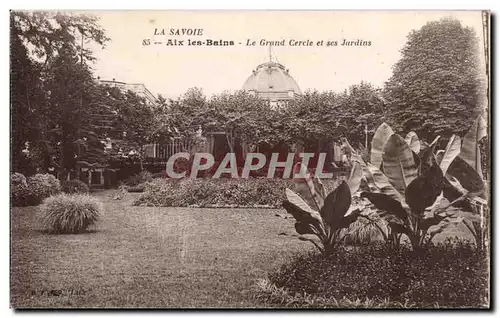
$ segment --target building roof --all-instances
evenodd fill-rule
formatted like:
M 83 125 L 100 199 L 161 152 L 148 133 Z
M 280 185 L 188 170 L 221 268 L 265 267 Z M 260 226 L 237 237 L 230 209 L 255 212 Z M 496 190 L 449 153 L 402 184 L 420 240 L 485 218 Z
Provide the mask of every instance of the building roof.
M 255 91 L 259 93 L 266 93 L 264 94 L 272 93 L 287 92 L 292 91 L 296 94 L 301 94 L 301 90 L 295 80 L 291 76 L 285 66 L 279 63 L 273 62 L 270 61 L 259 65 L 252 73 L 245 82 L 243 86 L 243 90 L 248 91 Z
M 99 79 L 100 83 L 120 88 L 124 90 L 129 90 L 144 97 L 151 103 L 155 106 L 158 102 L 158 101 L 154 95 L 148 90 L 144 84 L 140 83 L 127 83 L 118 81 L 112 80 L 100 80 Z

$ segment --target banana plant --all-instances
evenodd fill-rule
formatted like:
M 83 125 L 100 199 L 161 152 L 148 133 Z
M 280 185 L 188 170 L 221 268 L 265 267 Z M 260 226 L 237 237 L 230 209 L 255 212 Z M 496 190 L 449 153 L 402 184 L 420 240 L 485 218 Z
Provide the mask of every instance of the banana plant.
M 393 132 L 389 126 L 384 123 L 376 131 L 372 145 L 372 152 L 371 163 L 362 163 L 362 171 L 371 191 L 361 192 L 361 197 L 370 201 L 377 209 L 379 213 L 386 221 L 390 230 L 389 235 L 392 239 L 393 246 L 398 246 L 402 235 L 407 236 L 414 251 L 420 252 L 431 242 L 433 235 L 430 231 L 442 227 L 446 224 L 454 223 L 460 220 L 447 212 L 448 208 L 465 198 L 468 194 L 464 194 L 451 203 L 443 199 L 444 175 L 433 153 L 437 139 L 427 146 L 416 142 L 416 134 L 411 134 L 405 139 Z
M 294 168 L 294 176 L 297 172 L 302 173 L 302 177 L 294 179 L 298 193 L 288 188 L 286 190 L 286 196 L 287 200 L 283 201 L 283 207 L 296 219 L 295 228 L 301 240 L 311 242 L 317 247 L 319 251 L 325 255 L 329 255 L 333 253 L 343 238 L 343 230 L 357 220 L 362 210 L 351 208 L 351 195 L 358 190 L 362 175 L 360 164 L 357 161 L 352 167 L 347 182 L 343 180 L 333 191 L 327 194 L 321 180 L 316 176 L 313 177 L 308 171 L 306 166 L 299 162 Z
M 486 183 L 483 179 L 481 168 L 479 143 L 487 134 L 486 124 L 483 118 L 480 116 L 475 120 L 473 125 L 464 137 L 462 142 L 458 136 L 452 136 L 445 150 L 438 151 L 437 158 L 445 176 L 445 186 L 443 194 L 449 200 L 454 200 L 466 194 L 468 195 L 468 199 L 455 206 L 461 209 L 456 213 L 463 218 L 463 223 L 475 238 L 476 244 L 480 249 L 484 248 L 486 243 L 486 236 L 488 232 L 487 225 L 487 218 L 488 207 L 486 198 L 487 188 Z

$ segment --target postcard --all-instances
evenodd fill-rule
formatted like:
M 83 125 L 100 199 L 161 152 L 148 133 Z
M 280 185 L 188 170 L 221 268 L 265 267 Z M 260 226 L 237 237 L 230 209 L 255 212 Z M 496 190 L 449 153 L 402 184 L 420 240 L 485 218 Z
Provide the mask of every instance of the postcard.
M 10 11 L 10 40 L 11 200 L 10 304 L 13 309 L 45 308 L 282 309 L 394 309 L 490 308 L 491 205 L 490 98 L 490 11 L 55 11 Z

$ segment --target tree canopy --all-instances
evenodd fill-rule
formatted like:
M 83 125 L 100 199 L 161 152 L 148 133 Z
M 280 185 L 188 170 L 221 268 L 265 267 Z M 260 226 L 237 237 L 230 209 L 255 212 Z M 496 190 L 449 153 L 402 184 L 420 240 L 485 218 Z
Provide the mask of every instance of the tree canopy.
M 387 103 L 390 124 L 396 129 L 406 133 L 412 130 L 425 140 L 430 141 L 437 135 L 447 138 L 454 133 L 463 136 L 472 123 L 485 105 L 480 104 L 485 93 L 483 77 L 480 70 L 480 56 L 478 50 L 478 39 L 473 29 L 462 26 L 459 21 L 452 19 L 444 19 L 439 21 L 429 22 L 419 30 L 412 31 L 407 38 L 407 42 L 401 51 L 402 58 L 393 66 L 393 74 L 385 86 L 383 95 Z

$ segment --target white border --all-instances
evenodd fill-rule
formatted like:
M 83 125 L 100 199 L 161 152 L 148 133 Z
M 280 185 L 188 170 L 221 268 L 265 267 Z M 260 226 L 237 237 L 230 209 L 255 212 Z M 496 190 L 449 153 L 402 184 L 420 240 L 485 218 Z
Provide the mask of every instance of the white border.
M 9 140 L 9 90 L 9 63 L 9 32 L 8 28 L 9 18 L 9 9 L 47 9 L 124 10 L 171 9 L 198 10 L 207 9 L 211 10 L 220 9 L 246 9 L 261 10 L 265 9 L 282 10 L 413 10 L 454 10 L 458 9 L 477 10 L 488 9 L 498 13 L 500 1 L 496 0 L 454 1 L 446 3 L 442 1 L 431 0 L 411 1 L 357 1 L 353 0 L 338 2 L 333 2 L 316 0 L 271 2 L 267 0 L 239 1 L 220 1 L 186 0 L 175 2 L 163 3 L 159 1 L 144 0 L 138 1 L 106 1 L 98 0 L 76 1 L 60 1 L 2 1 L 1 6 L 6 6 L 0 16 L 3 26 L 1 34 L 3 46 L 1 52 L 1 58 L 3 70 L 2 83 L 5 92 L 3 105 L 0 109 L 3 123 L 1 133 L 1 141 L 2 149 L 10 149 Z M 10 240 L 8 204 L 9 200 L 9 161 L 8 150 L 2 158 L 1 193 L 5 207 L 0 231 L 3 235 L 1 245 L 2 265 L 0 287 L 1 285 L 0 308 L 2 317 L 14 315 L 13 311 L 9 309 L 10 295 L 10 273 L 9 268 Z M 263 316 L 288 315 L 292 312 L 254 312 L 249 315 Z M 331 315 L 332 312 L 299 312 L 299 316 L 322 316 Z M 381 313 L 363 312 L 363 316 L 377 316 L 389 314 L 408 314 L 401 312 L 385 312 Z M 141 317 L 144 312 L 131 312 L 126 315 Z M 333 312 L 338 317 L 346 316 L 353 313 L 339 312 Z M 114 312 L 102 313 L 91 314 L 97 317 L 106 316 Z M 497 214 L 493 228 L 496 230 L 500 218 Z M 492 89 L 492 95 L 497 91 L 498 81 Z M 202 313 L 219 316 L 220 312 Z M 494 197 L 499 198 L 499 192 L 494 189 Z M 71 316 L 87 316 L 80 312 Z M 495 31 L 495 43 L 498 39 L 498 33 Z M 419 316 L 425 313 L 410 312 Z M 431 316 L 438 316 L 442 313 L 432 313 Z M 166 312 L 170 316 L 179 314 Z M 498 120 L 498 110 L 494 118 Z M 498 137 L 498 130 L 495 130 L 495 136 Z M 499 143 L 495 138 L 496 149 Z M 197 313 L 190 313 L 185 315 L 191 316 Z M 497 247 L 497 238 L 493 244 Z M 455 315 L 457 312 L 445 313 Z M 225 312 L 230 315 L 236 312 Z M 491 301 L 496 303 L 497 297 Z M 49 316 L 56 315 L 54 311 Z M 473 313 L 463 313 L 469 316 Z M 71 314 L 65 311 L 64 315 Z M 495 153 L 491 156 L 495 159 Z M 495 179 L 499 175 L 495 174 Z

